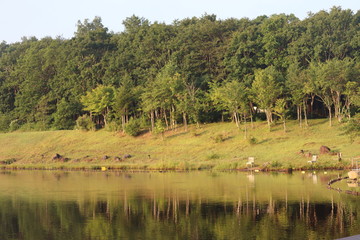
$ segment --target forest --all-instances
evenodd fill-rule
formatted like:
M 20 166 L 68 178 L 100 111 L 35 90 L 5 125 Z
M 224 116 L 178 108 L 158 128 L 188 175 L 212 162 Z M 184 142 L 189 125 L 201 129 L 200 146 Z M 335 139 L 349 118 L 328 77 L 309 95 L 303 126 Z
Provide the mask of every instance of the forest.
M 181 124 L 186 129 L 189 124 L 225 121 L 233 121 L 239 128 L 251 121 L 266 120 L 270 129 L 274 121 L 282 122 L 286 131 L 286 119 L 297 119 L 300 126 L 307 126 L 309 118 L 328 118 L 330 126 L 334 121 L 347 121 L 359 112 L 360 102 L 360 11 L 354 12 L 336 7 L 329 10 L 310 13 L 303 21 L 293 15 L 278 14 L 251 19 L 245 18 L 220 20 L 214 15 L 204 14 L 203 16 L 176 20 L 171 24 L 153 22 L 134 15 L 123 20 L 124 31 L 116 34 L 104 26 L 100 17 L 78 21 L 77 30 L 71 39 L 23 37 L 21 42 L 0 44 L 0 131 L 30 130 L 95 129 L 104 128 L 115 131 L 122 131 L 134 136 L 145 130 L 160 132 L 176 128 Z

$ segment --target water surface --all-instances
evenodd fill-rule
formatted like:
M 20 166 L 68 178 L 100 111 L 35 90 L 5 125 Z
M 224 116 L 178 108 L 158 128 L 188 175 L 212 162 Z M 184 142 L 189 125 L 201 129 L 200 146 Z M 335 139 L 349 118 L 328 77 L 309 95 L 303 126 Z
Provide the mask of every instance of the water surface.
M 296 173 L 292 174 L 272 173 L 215 172 L 163 173 L 82 172 L 40 171 L 1 171 L 0 176 L 0 239 L 161 239 L 332 239 L 360 234 L 360 198 L 326 189 L 326 183 L 332 178 L 338 177 L 339 173 Z

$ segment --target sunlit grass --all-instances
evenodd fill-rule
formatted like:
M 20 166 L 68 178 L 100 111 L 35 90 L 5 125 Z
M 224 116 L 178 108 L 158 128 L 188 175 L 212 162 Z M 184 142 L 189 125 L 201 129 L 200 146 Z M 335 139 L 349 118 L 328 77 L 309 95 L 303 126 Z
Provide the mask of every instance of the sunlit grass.
M 248 157 L 255 157 L 255 165 L 260 168 L 266 165 L 271 168 L 277 169 L 296 168 L 341 168 L 351 165 L 351 158 L 360 155 L 359 141 L 351 143 L 346 136 L 341 135 L 340 123 L 330 128 L 326 119 L 310 120 L 310 127 L 300 128 L 296 121 L 288 121 L 287 132 L 283 132 L 281 124 L 273 126 L 270 133 L 265 122 L 256 122 L 253 129 L 248 123 L 247 139 L 244 133 L 244 125 L 239 131 L 233 123 L 223 123 L 205 124 L 198 128 L 190 126 L 189 131 L 185 133 L 181 127 L 174 131 L 166 131 L 164 140 L 159 136 L 146 133 L 137 137 L 131 137 L 119 133 L 104 131 L 89 132 L 77 131 L 17 132 L 12 133 L 0 134 L 0 161 L 15 158 L 17 162 L 6 166 L 31 168 L 38 167 L 92 169 L 103 166 L 121 169 L 173 169 L 184 170 L 213 168 L 222 170 L 229 169 L 245 169 Z M 335 151 L 342 152 L 343 161 L 338 162 L 336 156 L 326 155 L 321 155 L 315 164 L 308 164 L 309 159 L 298 153 L 302 150 L 318 155 L 319 147 L 325 145 Z M 57 153 L 61 155 L 67 160 L 61 161 L 51 159 Z M 133 157 L 124 159 L 125 154 L 129 154 Z M 251 137 L 257 141 L 254 142 L 248 141 Z M 115 157 L 122 158 L 118 162 Z M 105 155 L 110 158 L 104 159 Z

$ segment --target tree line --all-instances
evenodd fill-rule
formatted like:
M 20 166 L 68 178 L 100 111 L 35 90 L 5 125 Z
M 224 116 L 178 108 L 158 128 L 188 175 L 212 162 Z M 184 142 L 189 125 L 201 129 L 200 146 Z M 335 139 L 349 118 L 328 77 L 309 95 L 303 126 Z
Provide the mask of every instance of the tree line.
M 247 18 L 219 20 L 215 15 L 206 15 L 175 21 L 171 24 L 152 22 L 134 15 L 123 20 L 124 32 L 113 33 L 103 25 L 100 17 L 78 22 L 76 31 L 71 39 L 45 37 L 39 40 L 34 37 L 23 38 L 21 42 L 9 44 L 3 41 L 0 45 L 0 131 L 12 131 L 21 128 L 26 130 L 71 129 L 75 126 L 86 129 L 107 128 L 126 131 L 135 136 L 141 128 L 161 132 L 165 129 L 175 129 L 180 123 L 187 129 L 188 123 L 214 122 L 224 120 L 233 120 L 238 127 L 259 118 L 265 118 L 270 129 L 274 120 L 282 121 L 286 131 L 286 118 L 298 119 L 300 126 L 307 126 L 307 118 L 328 117 L 330 125 L 335 120 L 340 122 L 349 119 L 359 111 L 360 101 L 360 11 L 355 12 L 335 7 L 329 10 L 310 14 L 303 21 L 293 15 L 279 14 L 258 17 L 252 20 Z

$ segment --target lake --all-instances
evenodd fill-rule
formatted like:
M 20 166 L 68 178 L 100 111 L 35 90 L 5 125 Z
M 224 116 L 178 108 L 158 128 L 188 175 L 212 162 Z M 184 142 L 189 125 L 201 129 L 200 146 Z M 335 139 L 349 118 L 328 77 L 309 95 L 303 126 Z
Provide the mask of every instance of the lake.
M 212 172 L 205 171 L 195 172 L 109 172 L 51 171 L 0 171 L 0 239 L 67 239 L 234 239 L 333 239 L 360 234 L 360 197 L 350 195 L 327 189 L 326 185 L 329 180 L 345 174 L 336 172 L 312 172 L 287 174 L 283 173 Z M 346 187 L 346 182 L 338 185 Z

